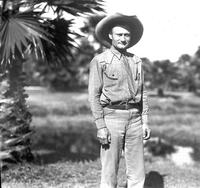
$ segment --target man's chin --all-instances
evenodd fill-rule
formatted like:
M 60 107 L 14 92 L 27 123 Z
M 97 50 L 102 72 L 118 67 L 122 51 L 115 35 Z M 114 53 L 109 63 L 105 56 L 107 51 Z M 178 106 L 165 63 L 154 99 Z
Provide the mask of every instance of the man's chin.
M 120 50 L 125 50 L 129 47 L 125 46 L 118 46 L 117 49 Z

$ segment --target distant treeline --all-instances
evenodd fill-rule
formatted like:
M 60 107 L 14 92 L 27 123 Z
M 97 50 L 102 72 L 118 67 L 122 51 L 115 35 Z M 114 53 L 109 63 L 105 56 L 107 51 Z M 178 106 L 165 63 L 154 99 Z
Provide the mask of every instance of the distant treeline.
M 145 74 L 145 81 L 146 87 L 150 89 L 169 90 L 182 90 L 186 91 L 195 92 L 200 88 L 200 47 L 193 56 L 187 54 L 181 55 L 177 62 L 172 62 L 169 60 L 160 60 L 151 62 L 148 58 L 142 58 Z M 70 64 L 69 63 L 65 66 L 49 67 L 42 63 L 35 64 L 27 62 L 25 65 L 26 70 L 28 71 L 29 81 L 29 85 L 38 85 L 47 86 L 52 89 L 59 90 L 68 90 L 82 88 L 86 88 L 88 83 L 89 63 L 95 54 L 97 53 L 93 47 L 86 41 L 82 41 L 81 47 L 74 52 L 74 58 Z
M 79 48 L 71 49 L 73 56 L 69 62 L 63 62 L 62 66 L 57 65 L 49 66 L 43 63 L 30 63 L 35 60 L 30 59 L 24 64 L 30 80 L 29 85 L 42 85 L 47 86 L 52 89 L 61 90 L 65 90 L 81 88 L 86 88 L 88 84 L 89 63 L 94 56 L 95 55 L 103 51 L 103 48 L 100 44 L 96 39 L 94 35 L 94 31 L 96 24 L 106 15 L 94 15 L 87 18 L 84 25 L 80 30 L 84 35 L 76 39 L 79 44 Z M 159 91 L 170 90 L 184 90 L 188 91 L 195 92 L 200 88 L 200 46 L 195 53 L 194 51 L 194 55 L 182 54 L 176 63 L 169 60 L 160 60 L 151 62 L 148 57 L 142 58 L 145 72 L 145 82 L 146 86 L 150 89 L 158 89 Z

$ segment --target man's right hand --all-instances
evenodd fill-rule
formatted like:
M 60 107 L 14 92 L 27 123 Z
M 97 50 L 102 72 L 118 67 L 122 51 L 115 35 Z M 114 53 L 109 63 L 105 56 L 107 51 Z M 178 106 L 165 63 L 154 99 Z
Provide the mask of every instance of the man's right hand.
M 97 137 L 101 144 L 104 145 L 109 144 L 111 141 L 111 135 L 107 127 L 103 127 L 105 128 L 101 128 L 97 130 Z

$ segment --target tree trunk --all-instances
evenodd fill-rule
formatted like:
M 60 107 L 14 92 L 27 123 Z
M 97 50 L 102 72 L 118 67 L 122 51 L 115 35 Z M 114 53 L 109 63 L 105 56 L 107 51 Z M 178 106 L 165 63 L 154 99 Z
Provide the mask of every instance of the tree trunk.
M 24 88 L 25 84 L 25 74 L 22 69 L 22 63 L 18 61 L 11 66 L 5 70 L 0 75 L 0 119 L 1 141 L 1 146 L 0 157 L 3 162 L 3 166 L 11 162 L 18 162 L 24 160 L 32 160 L 33 156 L 30 149 L 30 137 L 32 133 L 31 128 L 30 130 L 30 125 L 32 118 L 31 114 L 27 111 L 26 98 L 29 96 L 25 92 Z

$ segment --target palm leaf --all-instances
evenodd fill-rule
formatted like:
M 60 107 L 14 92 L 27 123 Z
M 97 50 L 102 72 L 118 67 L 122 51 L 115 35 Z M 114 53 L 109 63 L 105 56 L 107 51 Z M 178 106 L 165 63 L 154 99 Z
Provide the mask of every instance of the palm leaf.
M 73 35 L 74 34 L 70 32 L 70 27 L 72 23 L 72 20 L 58 19 L 53 20 L 49 21 L 49 26 L 45 26 L 45 31 L 46 29 L 51 36 L 50 38 L 52 42 L 53 43 L 50 43 L 46 40 L 42 40 L 42 43 L 44 47 L 44 51 L 46 55 L 47 62 L 56 64 L 61 64 L 66 63 L 70 61 L 72 57 L 72 50 L 74 47 L 74 43 L 73 45 L 74 39 L 69 35 Z
M 1 151 L 0 154 L 0 160 L 9 159 L 7 158 L 12 158 L 12 154 L 11 156 L 10 152 L 6 151 Z
M 93 13 L 94 10 L 99 11 L 105 12 L 104 11 L 103 6 L 104 1 L 102 0 L 41 0 L 36 2 L 42 2 L 47 3 L 48 6 L 52 7 L 56 7 L 56 11 L 58 14 L 61 10 L 62 11 L 66 12 L 74 16 L 76 16 L 82 14 L 89 13 Z
M 6 164 L 6 160 L 13 160 L 11 161 L 16 162 L 20 159 L 16 159 L 16 157 L 12 154 L 17 153 L 21 153 L 27 149 L 27 148 L 31 146 L 16 145 L 18 146 L 16 146 L 10 147 L 10 148 L 4 151 L 0 151 L 0 160 L 2 160 L 4 164 L 5 162 Z
M 2 147 L 3 151 L 5 148 L 9 148 L 10 146 L 14 146 L 23 141 L 24 143 L 25 140 L 30 138 L 30 137 L 33 133 L 34 132 L 29 132 L 19 137 L 13 138 L 11 138 L 7 140 L 4 142 L 3 143 Z
M 16 56 L 23 58 L 26 49 L 31 46 L 34 50 L 36 56 L 38 56 L 39 52 L 42 55 L 44 50 L 41 41 L 41 39 L 49 41 L 47 32 L 41 27 L 40 19 L 38 17 L 35 12 L 29 11 L 28 12 L 20 13 L 11 16 L 6 19 L 3 20 L 1 25 L 0 28 L 0 44 L 1 64 L 3 64 L 15 59 Z

